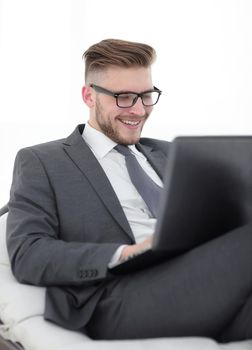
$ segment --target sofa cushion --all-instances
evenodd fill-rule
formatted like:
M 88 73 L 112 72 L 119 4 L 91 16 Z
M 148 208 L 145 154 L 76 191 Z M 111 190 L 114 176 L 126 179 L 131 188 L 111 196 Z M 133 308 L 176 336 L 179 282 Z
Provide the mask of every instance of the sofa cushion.
M 221 350 L 222 346 L 213 340 L 206 338 L 199 338 L 195 337 L 187 338 L 163 338 L 140 340 L 106 341 L 95 341 L 91 340 L 86 336 L 84 334 L 63 329 L 46 321 L 40 316 L 29 319 L 26 320 L 12 328 L 12 340 L 20 341 L 26 350 L 84 350 L 82 349 L 91 350 L 142 350 L 140 349 L 149 350 L 157 349 L 160 350 Z M 237 343 L 235 347 L 231 350 L 247 350 L 242 343 Z M 226 350 L 229 350 L 227 346 Z
M 18 283 L 12 273 L 10 267 L 6 244 L 6 225 L 7 213 L 0 217 L 0 286 L 1 284 L 0 293 L 0 318 L 2 322 L 9 326 L 17 323 L 29 317 L 36 315 L 43 315 L 45 302 L 45 288 L 22 284 Z
M 75 350 L 75 345 L 82 344 L 83 349 L 86 342 L 92 342 L 88 337 L 81 333 L 64 329 L 47 321 L 43 320 L 43 316 L 34 316 L 16 324 L 9 328 L 5 327 L 5 332 L 2 332 L 2 336 L 10 340 L 15 343 L 16 342 L 20 343 L 25 350 L 62 350 L 67 347 L 72 350 Z
M 6 225 L 7 213 L 1 216 L 0 217 L 0 265 L 9 265 L 9 261 L 6 244 Z
M 44 311 L 45 297 L 45 288 L 27 285 L 18 283 L 12 274 L 9 266 L 0 265 L 0 279 L 1 283 L 0 294 L 0 317 L 1 321 L 7 325 L 12 325 L 21 321 L 29 317 L 36 315 L 43 315 Z
M 20 324 L 16 325 L 12 330 L 12 340 L 20 340 L 26 350 L 84 350 L 82 349 L 91 350 L 144 350 L 151 350 L 155 349 L 160 350 L 252 350 L 252 342 L 240 342 L 229 344 L 218 344 L 213 340 L 206 338 L 193 337 L 181 338 L 163 338 L 140 340 L 106 341 L 93 341 L 83 334 L 63 329 L 42 319 L 41 315 L 24 321 Z

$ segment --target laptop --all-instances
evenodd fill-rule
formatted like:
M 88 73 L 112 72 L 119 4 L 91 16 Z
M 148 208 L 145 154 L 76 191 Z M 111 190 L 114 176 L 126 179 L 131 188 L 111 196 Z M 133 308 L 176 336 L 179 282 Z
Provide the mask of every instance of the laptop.
M 189 136 L 176 138 L 171 142 L 164 180 L 164 188 L 161 198 L 153 244 L 152 248 L 142 253 L 117 264 L 109 270 L 114 273 L 126 273 L 147 267 L 186 252 L 193 248 L 250 222 L 252 218 L 252 136 Z

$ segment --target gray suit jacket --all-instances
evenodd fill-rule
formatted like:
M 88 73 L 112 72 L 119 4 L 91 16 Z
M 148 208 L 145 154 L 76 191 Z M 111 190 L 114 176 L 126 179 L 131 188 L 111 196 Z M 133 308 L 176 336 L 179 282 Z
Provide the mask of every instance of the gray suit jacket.
M 122 244 L 134 244 L 134 237 L 119 201 L 109 181 L 99 163 L 81 136 L 84 126 L 80 124 L 68 138 L 22 149 L 16 157 L 9 206 L 9 212 L 7 226 L 7 244 L 13 272 L 19 282 L 47 286 L 45 317 L 68 328 L 77 329 L 82 327 L 88 322 L 97 303 L 104 292 L 107 283 L 114 278 L 108 271 L 107 266 L 115 250 Z M 151 139 L 142 139 L 137 146 L 147 158 L 162 179 L 169 146 L 168 142 Z

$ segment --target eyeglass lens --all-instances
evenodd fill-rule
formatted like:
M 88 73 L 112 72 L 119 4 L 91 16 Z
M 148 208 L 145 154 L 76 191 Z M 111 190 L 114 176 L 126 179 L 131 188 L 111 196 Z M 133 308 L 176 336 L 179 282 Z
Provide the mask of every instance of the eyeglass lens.
M 136 102 L 138 97 L 139 96 L 133 93 L 122 93 L 117 95 L 117 103 L 119 107 L 129 107 L 133 106 Z M 154 91 L 152 92 L 148 92 L 143 94 L 141 97 L 143 105 L 147 106 L 151 106 L 157 103 L 159 97 L 159 93 L 158 91 Z

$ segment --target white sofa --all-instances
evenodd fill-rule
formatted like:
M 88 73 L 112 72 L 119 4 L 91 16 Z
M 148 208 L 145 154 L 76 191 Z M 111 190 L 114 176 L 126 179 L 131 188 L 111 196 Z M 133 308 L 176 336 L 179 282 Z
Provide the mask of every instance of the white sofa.
M 142 340 L 106 341 L 94 341 L 90 339 L 84 334 L 67 330 L 57 326 L 44 320 L 43 316 L 45 292 L 45 288 L 21 284 L 16 281 L 11 272 L 7 253 L 5 237 L 6 235 L 6 226 L 7 212 L 0 217 L 0 318 L 1 322 L 0 327 L 0 350 L 9 349 L 42 350 L 91 350 L 95 349 L 104 350 L 111 350 L 115 349 L 126 350 L 126 349 L 137 350 L 143 349 L 168 350 L 252 350 L 252 341 L 237 342 L 226 344 L 218 344 L 214 340 L 207 338 L 188 337 L 186 338 L 163 338 Z

